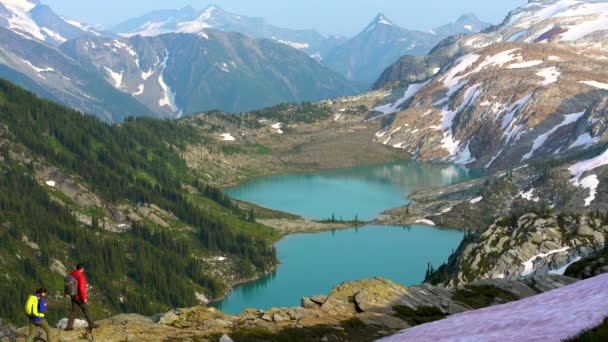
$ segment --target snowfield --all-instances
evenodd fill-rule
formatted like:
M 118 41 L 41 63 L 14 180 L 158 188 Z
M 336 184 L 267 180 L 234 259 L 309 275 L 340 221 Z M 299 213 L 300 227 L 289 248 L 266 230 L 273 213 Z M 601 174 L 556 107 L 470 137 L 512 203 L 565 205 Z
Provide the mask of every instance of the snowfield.
M 600 276 L 582 281 L 575 284 L 518 301 L 454 315 L 442 320 L 414 327 L 403 331 L 396 335 L 379 340 L 385 342 L 426 341 L 465 341 L 469 342 L 484 341 L 530 341 L 557 342 L 577 334 L 584 330 L 599 325 L 608 315 L 608 292 L 605 287 L 608 282 L 608 273 Z

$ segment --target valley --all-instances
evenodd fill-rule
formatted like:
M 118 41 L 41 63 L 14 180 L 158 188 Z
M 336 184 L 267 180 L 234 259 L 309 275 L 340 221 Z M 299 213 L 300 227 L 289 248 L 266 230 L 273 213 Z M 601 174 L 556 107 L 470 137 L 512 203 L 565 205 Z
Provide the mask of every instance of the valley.
M 387 341 L 468 333 L 453 327 L 485 315 L 503 317 L 512 325 L 525 318 L 528 331 L 555 341 L 602 333 L 608 316 L 607 299 L 601 285 L 606 280 L 608 239 L 608 7 L 606 1 L 564 0 L 531 0 L 508 13 L 502 22 L 490 26 L 469 13 L 448 24 L 425 31 L 403 29 L 381 13 L 359 35 L 340 37 L 270 25 L 260 18 L 241 16 L 214 6 L 150 12 L 104 31 L 60 16 L 36 0 L 0 0 L 0 270 L 0 341 L 24 336 L 27 320 L 15 298 L 23 298 L 40 283 L 49 288 L 49 322 L 54 324 L 69 313 L 61 294 L 61 278 L 77 261 L 88 264 L 94 315 L 104 320 L 95 338 L 104 340 L 305 341 L 369 341 L 388 336 Z M 564 324 L 563 315 L 549 307 L 563 299 L 564 309 L 578 314 Z M 578 291 L 599 300 L 577 308 Z M 479 328 L 476 340 L 489 340 L 498 330 Z M 55 331 L 64 340 L 80 340 L 82 332 Z M 503 336 L 519 336 L 515 328 L 504 327 Z M 540 309 L 549 317 L 537 318 Z

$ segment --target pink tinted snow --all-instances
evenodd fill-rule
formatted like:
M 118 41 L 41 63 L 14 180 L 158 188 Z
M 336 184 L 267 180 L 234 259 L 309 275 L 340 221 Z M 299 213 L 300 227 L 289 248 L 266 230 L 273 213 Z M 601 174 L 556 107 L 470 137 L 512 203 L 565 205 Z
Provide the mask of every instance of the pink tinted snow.
M 465 341 L 469 342 L 482 341 L 560 341 L 577 334 L 586 329 L 598 326 L 608 315 L 608 273 L 578 283 L 519 301 L 463 313 L 435 322 L 422 325 L 405 330 L 399 334 L 379 340 L 383 342 L 422 341 Z

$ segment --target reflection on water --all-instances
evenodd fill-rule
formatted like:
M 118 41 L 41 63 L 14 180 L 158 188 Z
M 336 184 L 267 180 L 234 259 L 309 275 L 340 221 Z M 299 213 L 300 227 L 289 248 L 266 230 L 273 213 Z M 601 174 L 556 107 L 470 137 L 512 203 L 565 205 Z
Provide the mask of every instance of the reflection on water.
M 481 171 L 472 171 L 460 166 L 450 165 L 425 165 L 412 161 L 334 170 L 315 173 L 310 173 L 283 175 L 254 179 L 228 191 L 231 196 L 271 208 L 298 214 L 310 219 L 328 219 L 334 214 L 337 219 L 352 220 L 356 215 L 363 220 L 374 220 L 383 210 L 407 204 L 407 196 L 420 188 L 450 185 L 481 176 Z
M 301 297 L 326 293 L 342 282 L 379 276 L 406 285 L 416 284 L 422 282 L 428 261 L 436 267 L 447 260 L 451 250 L 457 247 L 462 237 L 461 232 L 415 226 L 395 227 L 367 226 L 353 229 L 311 234 L 303 234 L 287 236 L 277 243 L 277 253 L 281 264 L 275 272 L 255 282 L 237 287 L 229 297 L 217 305 L 221 310 L 234 314 L 248 307 L 263 309 L 280 306 L 297 306 Z M 407 196 L 414 191 L 427 187 L 446 186 L 477 177 L 482 173 L 451 165 L 423 165 L 413 161 L 310 173 L 274 176 L 252 180 L 228 191 L 233 197 L 270 208 L 299 214 L 307 218 L 322 219 L 333 216 L 349 220 L 357 216 L 362 220 L 370 221 L 387 209 L 407 204 Z

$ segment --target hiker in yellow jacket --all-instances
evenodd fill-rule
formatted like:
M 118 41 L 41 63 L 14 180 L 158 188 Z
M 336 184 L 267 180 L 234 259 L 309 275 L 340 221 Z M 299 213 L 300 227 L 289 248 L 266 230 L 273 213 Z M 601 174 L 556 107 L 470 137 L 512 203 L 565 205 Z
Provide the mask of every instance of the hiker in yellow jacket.
M 51 329 L 48 323 L 45 319 L 46 305 L 45 299 L 47 292 L 46 288 L 39 288 L 34 295 L 29 296 L 25 306 L 25 311 L 29 319 L 29 326 L 30 332 L 25 342 L 32 342 L 35 338 L 39 327 L 45 331 L 48 342 L 52 342 L 54 341 L 51 335 Z

